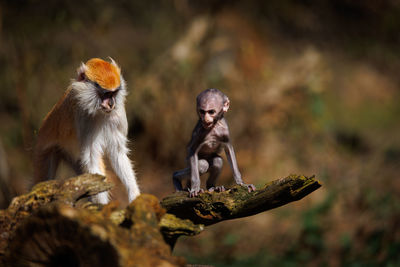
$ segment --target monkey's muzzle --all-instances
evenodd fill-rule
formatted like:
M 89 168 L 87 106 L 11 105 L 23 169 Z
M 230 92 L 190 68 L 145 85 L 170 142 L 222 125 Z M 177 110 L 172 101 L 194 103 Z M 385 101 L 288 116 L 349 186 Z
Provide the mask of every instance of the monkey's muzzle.
M 107 98 L 103 98 L 102 101 L 101 106 L 102 110 L 108 113 L 112 111 L 115 107 L 115 98 L 113 97 L 105 97 Z

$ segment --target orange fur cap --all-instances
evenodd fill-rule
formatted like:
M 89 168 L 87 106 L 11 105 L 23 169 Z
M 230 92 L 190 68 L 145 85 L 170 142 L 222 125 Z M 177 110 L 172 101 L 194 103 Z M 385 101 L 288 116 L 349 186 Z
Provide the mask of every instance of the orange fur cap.
M 85 72 L 86 77 L 92 81 L 97 82 L 103 89 L 113 90 L 119 87 L 121 82 L 120 79 L 120 71 L 119 67 L 115 65 L 98 58 L 93 58 L 89 60 L 85 64 L 87 68 Z

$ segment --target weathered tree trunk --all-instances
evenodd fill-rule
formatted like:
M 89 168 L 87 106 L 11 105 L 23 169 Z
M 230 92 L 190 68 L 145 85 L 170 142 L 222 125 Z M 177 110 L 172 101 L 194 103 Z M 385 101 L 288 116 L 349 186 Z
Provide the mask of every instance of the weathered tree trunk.
M 171 249 L 180 235 L 196 235 L 204 230 L 204 226 L 230 219 L 248 216 L 298 200 L 320 187 L 320 183 L 312 177 L 297 176 L 293 175 L 270 183 L 260 190 L 249 193 L 245 188 L 237 186 L 225 192 L 217 193 L 205 193 L 195 198 L 188 198 L 188 192 L 176 193 L 162 200 L 161 205 L 157 198 L 150 195 L 142 194 L 125 209 L 119 209 L 117 202 L 105 206 L 92 204 L 87 200 L 92 195 L 110 189 L 111 185 L 105 182 L 103 176 L 87 174 L 62 181 L 54 180 L 41 183 L 35 186 L 30 193 L 14 198 L 8 209 L 0 211 L 0 265 L 11 266 L 184 266 L 184 259 L 171 255 Z
M 187 192 L 179 192 L 165 198 L 161 201 L 161 205 L 166 209 L 168 213 L 171 213 L 182 219 L 188 219 L 197 224 L 211 225 L 221 221 L 249 216 L 281 206 L 300 199 L 319 188 L 321 184 L 314 176 L 310 177 L 295 175 L 291 175 L 285 178 L 273 181 L 267 184 L 261 189 L 248 193 L 247 188 L 238 185 L 224 192 L 216 193 L 205 193 L 195 198 L 189 198 Z
M 5 256 L 5 262 L 14 266 L 31 266 L 38 263 L 44 266 L 149 266 L 184 266 L 184 259 L 172 256 L 170 248 L 164 241 L 163 237 L 158 228 L 158 213 L 163 210 L 159 205 L 156 197 L 149 195 L 142 195 L 126 209 L 124 218 L 119 226 L 109 218 L 108 212 L 95 212 L 83 209 L 78 209 L 60 204 L 48 205 L 42 208 L 24 221 L 16 231 Z
M 41 183 L 35 186 L 30 193 L 14 198 L 8 209 L 0 211 L 0 265 L 11 266 L 184 266 L 184 259 L 171 255 L 171 248 L 165 241 L 158 225 L 165 214 L 165 210 L 160 206 L 159 201 L 156 197 L 144 194 L 140 196 L 125 209 L 119 210 L 116 202 L 105 206 L 95 205 L 88 202 L 88 197 L 111 188 L 111 185 L 105 182 L 103 176 L 86 174 L 63 181 L 53 180 Z M 178 225 L 180 219 L 174 218 Z
M 200 194 L 200 196 L 195 198 L 189 198 L 187 192 L 178 192 L 165 198 L 161 201 L 161 205 L 170 213 L 181 219 L 188 219 L 194 223 L 208 226 L 226 220 L 250 216 L 256 214 L 281 206 L 300 199 L 319 188 L 321 184 L 314 176 L 310 177 L 295 175 L 291 175 L 285 178 L 273 181 L 267 184 L 261 189 L 254 192 L 248 192 L 247 188 L 238 185 L 224 192 L 216 193 L 217 192 Z M 173 249 L 178 236 L 173 236 L 166 239 Z

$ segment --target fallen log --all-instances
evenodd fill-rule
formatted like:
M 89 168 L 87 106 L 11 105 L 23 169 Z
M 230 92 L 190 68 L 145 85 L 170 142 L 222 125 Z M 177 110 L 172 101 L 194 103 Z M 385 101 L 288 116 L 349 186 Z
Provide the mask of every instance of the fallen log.
M 161 209 L 156 198 L 150 195 L 142 195 L 128 207 L 123 225 L 117 225 L 102 212 L 95 212 L 84 209 L 75 208 L 61 204 L 46 205 L 30 216 L 17 228 L 11 241 L 4 260 L 5 266 L 31 266 L 36 263 L 42 266 L 166 266 L 184 266 L 184 259 L 171 255 L 171 250 L 169 245 L 165 243 L 158 227 L 157 209 Z
M 165 214 L 165 210 L 160 206 L 159 201 L 155 196 L 143 194 L 122 211 L 115 202 L 105 206 L 93 204 L 87 200 L 93 195 L 113 187 L 102 176 L 86 174 L 66 180 L 53 180 L 44 182 L 37 185 L 27 194 L 14 198 L 8 209 L 0 211 L 0 266 L 157 266 L 183 266 L 185 262 L 182 258 L 173 256 L 169 245 L 165 241 L 158 225 Z M 161 221 L 168 225 L 168 219 L 175 216 L 171 215 Z M 178 224 L 181 220 L 175 217 L 174 222 Z
M 248 192 L 246 188 L 238 185 L 224 192 L 206 192 L 190 199 L 187 192 L 178 192 L 164 198 L 161 202 L 162 207 L 166 209 L 167 213 L 173 214 L 179 218 L 184 219 L 188 219 L 197 224 L 211 225 L 226 220 L 249 216 L 281 206 L 300 199 L 321 187 L 321 184 L 314 176 L 308 177 L 297 175 L 290 175 L 290 176 L 270 182 L 260 189 L 253 192 Z
M 9 266 L 31 266 L 35 265 L 56 266 L 67 266 L 63 262 L 71 266 L 184 266 L 184 259 L 171 255 L 171 249 L 180 235 L 195 235 L 204 230 L 204 226 L 231 219 L 249 216 L 298 200 L 322 186 L 315 178 L 294 175 L 271 182 L 261 189 L 249 193 L 245 187 L 236 186 L 224 192 L 203 193 L 194 198 L 189 198 L 187 192 L 181 192 L 170 195 L 160 202 L 155 196 L 143 194 L 124 209 L 120 209 L 115 201 L 105 206 L 93 204 L 89 201 L 89 197 L 113 187 L 101 176 L 88 174 L 64 180 L 52 180 L 38 184 L 27 194 L 14 198 L 7 210 L 0 210 L 0 265 Z

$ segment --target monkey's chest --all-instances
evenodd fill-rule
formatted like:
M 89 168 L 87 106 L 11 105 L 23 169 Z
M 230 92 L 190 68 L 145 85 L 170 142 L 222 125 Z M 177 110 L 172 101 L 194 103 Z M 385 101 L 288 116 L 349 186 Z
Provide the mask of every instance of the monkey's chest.
M 219 140 L 215 139 L 210 139 L 212 140 L 208 140 L 205 142 L 204 143 L 200 151 L 201 154 L 205 154 L 218 153 L 221 151 L 221 143 Z

